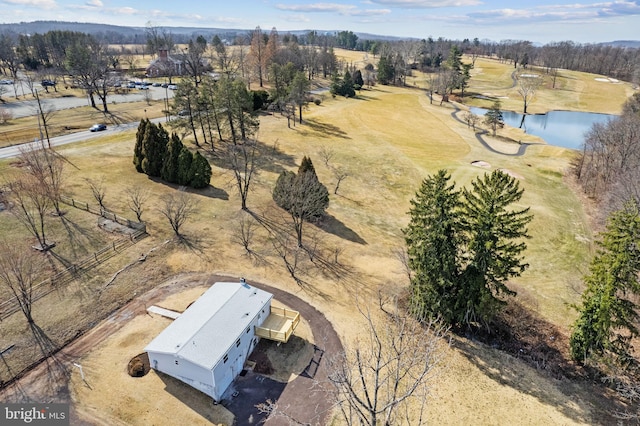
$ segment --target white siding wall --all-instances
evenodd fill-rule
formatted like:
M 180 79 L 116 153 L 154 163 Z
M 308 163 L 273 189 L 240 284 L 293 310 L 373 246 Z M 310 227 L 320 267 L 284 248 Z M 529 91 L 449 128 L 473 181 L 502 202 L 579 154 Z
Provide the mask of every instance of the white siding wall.
M 199 366 L 170 354 L 152 352 L 148 353 L 151 367 L 180 380 L 210 396 L 217 401 L 221 399 L 224 392 L 240 372 L 248 356 L 255 347 L 260 338 L 254 335 L 254 327 L 262 325 L 270 313 L 271 299 L 256 316 L 238 338 L 239 344 L 234 343 L 223 358 L 214 366 L 213 373 Z
M 270 314 L 270 306 L 271 302 L 270 300 L 256 317 L 255 317 L 239 337 L 239 345 L 236 345 L 237 341 L 232 346 L 214 368 L 213 372 L 216 391 L 217 395 L 214 399 L 219 400 L 224 392 L 235 378 L 241 371 L 244 364 L 248 356 L 253 350 L 259 339 L 254 333 L 255 326 L 260 326 Z
M 212 373 L 202 367 L 185 360 L 169 354 L 150 352 L 148 354 L 151 367 L 184 382 L 210 396 L 215 398 L 214 386 Z

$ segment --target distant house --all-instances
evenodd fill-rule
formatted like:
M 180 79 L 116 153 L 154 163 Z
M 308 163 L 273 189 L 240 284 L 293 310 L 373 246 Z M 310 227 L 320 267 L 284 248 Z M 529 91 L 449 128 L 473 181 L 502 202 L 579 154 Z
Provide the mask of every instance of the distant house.
M 254 287 L 242 280 L 238 283 L 226 282 L 216 283 L 199 298 L 152 341 L 145 348 L 152 368 L 182 381 L 210 396 L 216 401 L 220 401 L 225 391 L 239 373 L 243 370 L 245 362 L 261 337 L 286 342 L 299 322 L 299 314 L 294 311 L 271 307 L 272 294 Z
M 168 49 L 162 47 L 158 52 L 158 56 L 156 59 L 152 60 L 146 70 L 146 75 L 149 77 L 154 77 L 177 76 L 182 75 L 185 71 L 183 61 L 175 58 L 169 55 Z

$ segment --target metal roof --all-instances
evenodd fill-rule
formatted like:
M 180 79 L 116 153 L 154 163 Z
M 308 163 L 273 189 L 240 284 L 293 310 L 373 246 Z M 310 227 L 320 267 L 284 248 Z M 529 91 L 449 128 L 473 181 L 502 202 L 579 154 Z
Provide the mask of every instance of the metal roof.
M 145 347 L 145 351 L 172 354 L 211 370 L 241 335 L 264 306 L 273 298 L 271 294 L 242 282 L 220 282 L 215 284 L 210 288 L 153 340 Z M 264 319 L 268 316 L 270 312 L 265 312 Z

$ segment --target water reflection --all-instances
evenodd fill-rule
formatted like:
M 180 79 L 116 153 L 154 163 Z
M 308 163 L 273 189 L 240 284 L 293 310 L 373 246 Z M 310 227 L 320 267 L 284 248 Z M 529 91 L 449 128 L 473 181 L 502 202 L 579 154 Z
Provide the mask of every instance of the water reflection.
M 525 115 L 509 111 L 503 111 L 503 117 L 505 124 L 514 127 L 523 129 L 527 133 L 541 137 L 549 144 L 574 149 L 580 149 L 584 141 L 585 134 L 589 131 L 594 123 L 605 123 L 609 120 L 616 117 L 615 115 L 584 112 L 566 111 L 551 111 L 546 114 L 535 114 Z M 486 109 L 473 107 L 470 109 L 472 113 L 483 116 L 487 111 Z

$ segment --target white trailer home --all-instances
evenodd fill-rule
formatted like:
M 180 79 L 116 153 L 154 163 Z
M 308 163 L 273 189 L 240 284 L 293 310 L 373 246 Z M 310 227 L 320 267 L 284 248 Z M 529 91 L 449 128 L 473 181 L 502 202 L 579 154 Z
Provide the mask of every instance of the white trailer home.
M 216 283 L 199 298 L 152 341 L 145 348 L 152 368 L 182 381 L 210 396 L 216 401 L 220 401 L 224 392 L 243 368 L 245 361 L 258 342 L 261 336 L 275 340 L 286 341 L 299 321 L 299 316 L 297 312 L 287 310 L 283 313 L 271 311 L 272 294 L 254 287 L 242 280 L 238 283 L 226 282 Z M 268 324 L 276 324 L 281 329 L 275 329 Z

